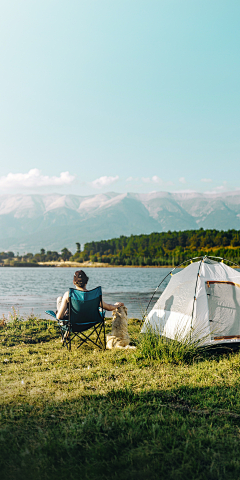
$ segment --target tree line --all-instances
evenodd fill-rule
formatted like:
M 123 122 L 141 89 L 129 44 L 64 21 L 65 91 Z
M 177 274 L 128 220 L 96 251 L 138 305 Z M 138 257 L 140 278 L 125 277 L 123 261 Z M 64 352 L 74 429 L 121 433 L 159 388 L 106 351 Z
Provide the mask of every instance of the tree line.
M 0 261 L 10 265 L 37 264 L 41 262 L 73 261 L 82 263 L 86 261 L 110 264 L 110 265 L 159 266 L 177 265 L 192 257 L 202 256 L 206 254 L 220 257 L 227 258 L 236 263 L 240 264 L 240 230 L 235 230 L 221 231 L 213 229 L 204 230 L 202 228 L 198 230 L 172 231 L 157 233 L 152 233 L 148 235 L 140 235 L 122 236 L 108 240 L 96 241 L 89 242 L 84 245 L 82 251 L 80 243 L 76 241 L 76 251 L 74 254 L 66 247 L 62 249 L 60 253 L 55 251 L 47 251 L 43 248 L 36 254 L 29 253 L 22 255 L 16 255 L 12 252 L 0 252 Z
M 55 262 L 68 261 L 72 257 L 72 253 L 65 247 L 61 251 L 60 253 L 56 251 L 46 251 L 43 247 L 39 253 L 34 254 L 32 253 L 27 253 L 20 256 L 18 252 L 16 255 L 12 251 L 4 252 L 0 252 L 0 262 L 3 264 L 13 266 L 29 266 L 33 265 L 34 266 L 41 262 Z M 76 253 L 80 252 L 80 248 L 79 250 Z
M 188 259 L 189 257 L 202 256 L 206 254 L 228 258 L 236 263 L 240 263 L 240 231 L 232 229 L 227 231 L 211 230 L 205 230 L 202 228 L 198 230 L 172 231 L 157 233 L 152 233 L 148 235 L 131 235 L 130 237 L 122 236 L 108 240 L 94 241 L 86 243 L 82 252 L 78 251 L 72 256 L 73 260 L 81 262 L 88 261 L 106 263 L 113 265 L 128 265 L 151 266 L 176 265 Z

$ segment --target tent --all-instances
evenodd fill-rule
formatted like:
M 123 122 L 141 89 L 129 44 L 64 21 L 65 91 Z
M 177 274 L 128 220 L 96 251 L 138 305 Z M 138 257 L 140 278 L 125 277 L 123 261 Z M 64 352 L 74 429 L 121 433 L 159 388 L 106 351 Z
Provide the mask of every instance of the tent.
M 202 344 L 216 344 L 240 342 L 240 272 L 228 266 L 224 263 L 213 260 L 209 257 L 200 257 L 199 261 L 192 262 L 189 266 L 172 275 L 168 284 L 160 297 L 146 318 L 142 328 L 142 333 L 146 333 L 150 329 L 170 339 L 182 339 L 188 337 L 190 341 L 197 340 L 202 340 Z

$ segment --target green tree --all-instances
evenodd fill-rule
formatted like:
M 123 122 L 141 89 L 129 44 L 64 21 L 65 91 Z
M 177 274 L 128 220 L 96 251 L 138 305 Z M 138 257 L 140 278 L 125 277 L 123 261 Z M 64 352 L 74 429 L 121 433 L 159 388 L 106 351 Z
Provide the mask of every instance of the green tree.
M 61 256 L 64 261 L 70 260 L 69 259 L 72 255 L 72 254 L 66 247 L 62 249 L 61 252 Z

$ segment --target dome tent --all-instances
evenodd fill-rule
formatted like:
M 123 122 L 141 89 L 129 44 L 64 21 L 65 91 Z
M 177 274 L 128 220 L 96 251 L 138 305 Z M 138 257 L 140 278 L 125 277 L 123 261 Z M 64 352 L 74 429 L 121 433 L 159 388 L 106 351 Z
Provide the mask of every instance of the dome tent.
M 202 344 L 218 344 L 236 342 L 240 342 L 240 273 L 222 262 L 215 261 L 205 256 L 173 275 L 162 294 L 146 318 L 142 328 L 142 333 L 146 333 L 150 329 L 170 339 L 179 340 L 188 337 L 190 341 L 197 340 L 202 340 Z

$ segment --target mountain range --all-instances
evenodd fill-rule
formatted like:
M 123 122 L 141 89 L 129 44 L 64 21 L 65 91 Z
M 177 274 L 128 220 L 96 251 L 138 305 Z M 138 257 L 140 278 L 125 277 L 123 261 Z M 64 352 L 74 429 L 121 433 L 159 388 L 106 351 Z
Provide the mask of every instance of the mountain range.
M 220 230 L 235 229 L 240 229 L 240 191 L 221 194 L 204 194 L 193 192 L 172 193 L 164 192 L 156 192 L 145 194 L 132 193 L 120 194 L 113 192 L 88 196 L 54 194 L 42 195 L 20 195 L 0 195 L 0 251 L 10 250 L 21 253 L 36 252 L 42 248 L 59 251 L 65 246 L 75 253 L 76 241 L 82 244 L 88 241 L 106 239 L 126 235 L 166 231 L 206 228 L 215 228 Z

